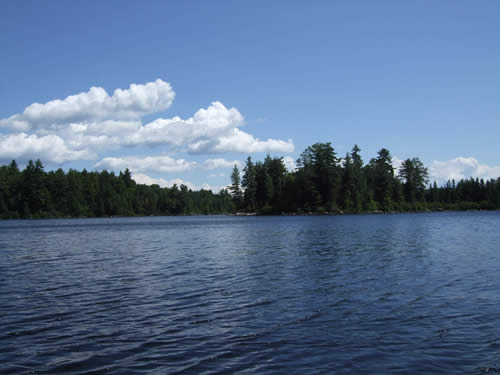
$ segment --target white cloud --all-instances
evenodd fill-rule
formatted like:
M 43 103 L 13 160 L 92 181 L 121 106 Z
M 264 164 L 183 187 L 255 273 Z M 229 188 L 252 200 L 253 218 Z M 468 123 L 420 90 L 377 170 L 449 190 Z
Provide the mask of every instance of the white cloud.
M 399 170 L 403 162 L 403 160 L 395 156 L 393 156 L 392 159 L 392 166 L 394 170 L 394 174 L 398 176 Z
M 172 187 L 175 183 L 179 188 L 181 184 L 185 185 L 192 190 L 196 190 L 195 185 L 188 181 L 183 180 L 178 178 L 168 180 L 161 178 L 154 178 L 144 174 L 136 173 L 138 174 L 132 174 L 132 179 L 138 184 L 153 185 L 155 184 L 161 187 Z
M 205 160 L 203 164 L 206 169 L 211 170 L 222 168 L 233 168 L 236 164 L 239 168 L 241 165 L 241 161 L 235 160 L 229 161 L 231 160 L 226 160 L 222 158 L 217 158 L 215 159 L 209 159 Z
M 127 90 L 116 89 L 111 97 L 103 87 L 91 87 L 89 91 L 66 97 L 62 100 L 53 100 L 44 104 L 34 103 L 24 109 L 24 113 L 14 115 L 6 119 L 0 120 L 0 126 L 3 126 L 25 131 L 29 129 L 46 128 L 55 128 L 59 125 L 67 126 L 72 123 L 84 123 L 99 120 L 138 120 L 140 116 L 164 110 L 171 106 L 175 96 L 170 84 L 159 79 L 145 84 L 131 84 Z
M 210 190 L 215 193 L 219 192 L 222 188 L 223 189 L 227 188 L 227 186 L 215 186 L 205 183 L 198 186 L 188 181 L 183 180 L 178 178 L 168 180 L 161 178 L 154 178 L 144 174 L 132 174 L 132 178 L 136 183 L 140 184 L 151 185 L 155 184 L 161 187 L 172 187 L 175 183 L 179 189 L 181 185 L 185 185 L 192 190 L 197 190 L 201 189 Z
M 480 164 L 478 160 L 472 157 L 457 157 L 457 158 L 445 161 L 440 161 L 434 160 L 429 168 L 430 181 L 436 180 L 440 184 L 444 183 L 449 180 L 455 179 L 457 181 L 470 177 L 488 179 L 500 177 L 500 166 L 489 166 L 484 164 Z
M 123 145 L 151 145 L 166 144 L 178 147 L 185 147 L 190 153 L 203 153 L 210 154 L 214 153 L 235 152 L 251 153 L 258 152 L 293 152 L 294 146 L 292 140 L 285 141 L 272 139 L 262 141 L 239 129 L 244 123 L 244 118 L 236 108 L 226 108 L 222 103 L 215 101 L 208 108 L 198 110 L 193 117 L 184 120 L 179 117 L 168 119 L 161 118 L 147 124 L 124 138 Z
M 265 142 L 255 138 L 251 135 L 242 131 L 235 127 L 230 133 L 219 138 L 217 144 L 211 149 L 216 152 L 241 152 L 245 153 L 268 152 L 278 152 L 289 153 L 294 151 L 294 145 L 291 139 L 287 141 L 272 139 L 267 139 Z
M 145 157 L 125 157 L 121 158 L 109 157 L 105 158 L 96 164 L 96 167 L 104 169 L 123 170 L 127 168 L 134 173 L 147 171 L 162 172 L 183 172 L 192 169 L 196 164 L 196 162 L 189 162 L 183 159 L 175 159 L 169 156 L 149 156 Z
M 288 171 L 292 172 L 297 168 L 295 159 L 291 158 L 293 157 L 285 156 L 283 159 L 285 166 L 286 167 Z
M 16 134 L 0 135 L 0 160 L 8 160 L 15 159 L 19 160 L 38 159 L 44 161 L 48 160 L 57 163 L 61 163 L 67 160 L 91 159 L 96 155 L 87 149 L 79 150 L 70 150 L 63 139 L 56 135 L 36 136 L 38 135 L 29 135 L 25 133 Z
M 216 101 L 206 108 L 199 109 L 191 118 L 183 119 L 177 116 L 170 118 L 159 118 L 144 125 L 142 121 L 142 116 L 170 108 L 176 94 L 168 83 L 159 79 L 145 84 L 131 84 L 127 90 L 117 89 L 111 96 L 101 87 L 93 87 L 86 92 L 51 101 L 44 104 L 34 103 L 25 108 L 23 112 L 4 119 L 0 119 L 0 127 L 4 128 L 4 138 L 0 144 L 0 155 L 11 156 L 24 159 L 34 156 L 42 158 L 47 162 L 55 162 L 59 163 L 69 160 L 91 160 L 108 151 L 132 146 L 139 147 L 161 145 L 170 147 L 170 151 L 183 151 L 208 154 L 231 152 L 253 153 L 258 152 L 293 152 L 294 142 L 275 139 L 260 140 L 239 128 L 245 125 L 244 118 L 236 108 L 227 108 L 220 102 Z M 128 160 L 138 171 L 147 169 Z M 117 164 L 117 160 L 103 160 L 102 163 Z M 15 140 L 17 146 L 13 149 L 10 144 Z M 150 167 L 147 170 L 157 170 Z
M 244 118 L 237 109 L 233 108 L 228 109 L 221 102 L 213 102 L 208 108 L 198 110 L 193 117 L 184 120 L 177 116 L 170 119 L 160 118 L 143 126 L 139 130 L 128 135 L 124 140 L 124 144 L 131 145 L 160 144 L 168 144 L 176 146 L 187 146 L 190 150 L 195 151 L 210 152 L 213 147 L 218 143 L 217 139 L 235 128 L 244 124 Z
M 224 189 L 228 189 L 228 185 L 213 185 L 206 183 L 204 183 L 199 186 L 199 189 L 210 190 L 214 193 L 217 193 Z

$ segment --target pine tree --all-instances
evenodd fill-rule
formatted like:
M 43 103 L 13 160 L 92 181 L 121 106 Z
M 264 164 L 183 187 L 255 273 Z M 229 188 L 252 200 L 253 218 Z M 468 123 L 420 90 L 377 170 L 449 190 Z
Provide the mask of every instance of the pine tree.
M 390 211 L 392 208 L 392 199 L 394 184 L 394 170 L 392 164 L 392 157 L 388 149 L 383 148 L 378 151 L 377 158 L 374 159 L 373 166 L 374 179 L 373 181 L 374 197 L 380 206 L 384 211 Z
M 244 197 L 245 207 L 253 211 L 256 207 L 256 187 L 257 189 L 256 174 L 255 167 L 252 161 L 250 155 L 247 159 L 246 164 L 243 170 L 244 174 L 242 180 L 242 185 L 244 189 Z
M 406 201 L 410 203 L 414 203 L 417 201 L 424 201 L 424 193 L 428 179 L 428 171 L 418 157 L 412 159 L 407 159 L 402 162 L 399 172 L 399 176 L 404 183 L 404 192 Z
M 231 186 L 228 188 L 230 189 L 233 200 L 236 206 L 236 208 L 240 208 L 242 199 L 242 194 L 240 186 L 240 174 L 237 166 L 235 163 L 231 176 Z
M 298 167 L 298 173 L 301 178 L 302 187 L 304 196 L 304 201 L 313 207 L 320 205 L 329 209 L 334 209 L 336 205 L 336 196 L 338 188 L 339 176 L 336 154 L 330 142 L 326 143 L 317 143 L 306 148 L 297 161 Z

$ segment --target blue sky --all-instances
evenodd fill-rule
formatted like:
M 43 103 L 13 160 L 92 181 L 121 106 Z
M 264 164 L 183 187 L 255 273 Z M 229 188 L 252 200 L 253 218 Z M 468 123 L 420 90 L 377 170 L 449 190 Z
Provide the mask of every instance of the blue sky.
M 306 147 L 316 142 L 331 142 L 340 157 L 358 143 L 366 163 L 382 146 L 389 149 L 395 160 L 419 156 L 436 180 L 474 176 L 487 178 L 500 176 L 499 127 L 500 2 L 440 1 L 403 2 L 399 1 L 274 1 L 190 1 L 184 2 L 88 1 L 74 2 L 4 1 L 0 6 L 0 163 L 16 159 L 21 165 L 30 159 L 40 158 L 48 168 L 124 169 L 129 166 L 139 182 L 169 184 L 182 181 L 195 189 L 204 186 L 216 189 L 229 183 L 230 166 L 250 155 L 257 161 L 267 154 L 285 157 L 290 166 Z

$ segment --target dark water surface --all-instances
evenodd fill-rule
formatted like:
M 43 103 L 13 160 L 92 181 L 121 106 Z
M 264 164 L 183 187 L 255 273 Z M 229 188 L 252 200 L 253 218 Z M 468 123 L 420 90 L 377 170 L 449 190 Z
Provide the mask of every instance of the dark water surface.
M 500 372 L 500 212 L 495 212 L 451 213 L 317 217 L 180 217 L 17 221 L 0 221 L 0 374 L 6 374 L 324 374 L 334 373 L 373 374 L 443 374 Z

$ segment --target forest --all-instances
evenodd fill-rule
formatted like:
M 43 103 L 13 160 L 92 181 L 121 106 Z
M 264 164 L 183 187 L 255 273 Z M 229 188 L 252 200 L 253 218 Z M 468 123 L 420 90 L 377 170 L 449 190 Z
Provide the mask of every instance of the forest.
M 224 214 L 236 213 L 245 214 L 310 214 L 373 213 L 484 209 L 500 209 L 500 178 L 488 180 L 470 178 L 458 181 L 452 180 L 441 186 L 429 182 L 428 171 L 418 157 L 405 159 L 397 171 L 394 170 L 389 150 L 382 148 L 366 165 L 362 160 L 359 147 L 355 145 L 351 152 L 339 158 L 330 142 L 308 146 L 300 156 L 295 170 L 288 172 L 282 157 L 267 156 L 263 161 L 254 161 L 248 156 L 241 172 L 235 164 L 231 176 L 231 185 L 217 193 L 208 190 L 191 191 L 186 185 L 167 187 L 137 184 L 128 169 L 117 174 L 107 171 L 67 170 L 45 171 L 43 163 L 39 160 L 28 162 L 22 172 L 15 161 L 0 167 L 0 218 L 108 217 L 113 216 Z
M 391 154 L 385 147 L 378 151 L 377 156 L 365 164 L 360 155 L 360 148 L 356 145 L 342 159 L 338 157 L 331 143 L 317 143 L 306 148 L 297 161 L 296 171 L 288 172 L 281 158 L 267 156 L 263 162 L 254 162 L 248 157 L 241 175 L 237 167 L 233 169 L 229 189 L 237 210 L 266 214 L 279 213 L 352 213 L 411 212 L 436 210 L 500 209 L 500 178 L 487 181 L 472 178 L 459 181 L 448 181 L 444 186 L 437 186 L 436 182 L 429 184 L 428 171 L 418 157 L 405 159 L 396 173 L 393 167 Z
M 47 218 L 70 217 L 90 217 L 166 215 L 211 214 L 231 213 L 234 208 L 233 200 L 225 189 L 216 195 L 207 190 L 191 191 L 184 185 L 161 188 L 157 185 L 137 185 L 128 169 L 118 175 L 107 171 L 78 171 L 71 169 L 66 173 L 61 169 L 45 172 L 42 161 L 29 161 L 24 170 L 20 172 L 14 160 L 7 166 L 0 167 L 0 218 Z

